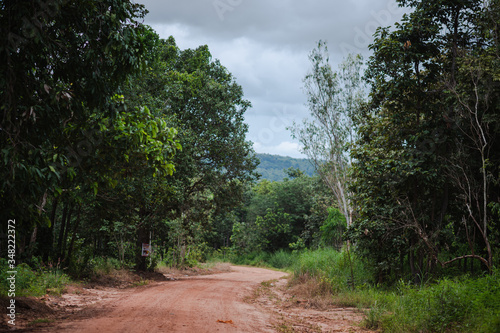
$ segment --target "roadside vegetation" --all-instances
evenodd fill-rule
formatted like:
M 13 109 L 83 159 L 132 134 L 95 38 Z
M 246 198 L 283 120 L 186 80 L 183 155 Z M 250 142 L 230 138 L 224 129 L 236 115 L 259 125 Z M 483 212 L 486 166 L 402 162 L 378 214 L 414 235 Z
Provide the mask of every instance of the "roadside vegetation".
M 24 296 L 41 296 L 48 293 L 57 294 L 61 294 L 67 284 L 71 282 L 70 277 L 62 271 L 61 267 L 47 267 L 39 264 L 35 269 L 26 264 L 21 264 L 16 267 L 15 282 L 15 287 L 12 291 L 10 281 L 8 278 L 12 276 L 6 259 L 0 257 L 0 296 L 6 297 L 13 292 L 17 297 Z
M 210 260 L 216 262 L 230 259 L 236 264 L 257 266 L 280 269 L 291 273 L 287 288 L 300 299 L 307 299 L 309 304 L 321 310 L 332 310 L 336 306 L 357 308 L 365 314 L 364 327 L 385 332 L 478 332 L 491 333 L 500 331 L 500 278 L 497 272 L 474 277 L 466 275 L 436 277 L 417 286 L 406 280 L 402 279 L 390 285 L 376 283 L 372 268 L 359 257 L 351 255 L 354 274 L 354 286 L 352 283 L 349 257 L 345 249 L 341 251 L 330 248 L 322 248 L 314 250 L 306 250 L 295 252 L 281 250 L 274 253 L 252 253 L 247 255 L 222 258 L 217 255 Z

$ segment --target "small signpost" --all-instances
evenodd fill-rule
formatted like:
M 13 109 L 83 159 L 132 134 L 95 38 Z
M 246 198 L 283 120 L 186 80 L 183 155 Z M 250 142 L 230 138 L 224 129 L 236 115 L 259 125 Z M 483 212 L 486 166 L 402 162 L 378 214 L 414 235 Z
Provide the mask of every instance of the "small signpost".
M 142 243 L 142 256 L 144 257 L 148 257 L 150 255 L 151 251 L 151 245 L 146 243 Z

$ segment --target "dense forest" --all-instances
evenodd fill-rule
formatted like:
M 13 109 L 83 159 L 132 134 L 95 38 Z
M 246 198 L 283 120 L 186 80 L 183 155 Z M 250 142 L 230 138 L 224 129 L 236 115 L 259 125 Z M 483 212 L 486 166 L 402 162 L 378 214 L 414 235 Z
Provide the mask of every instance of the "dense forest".
M 55 262 L 76 272 L 81 271 L 95 256 L 112 256 L 124 262 L 134 262 L 138 269 L 146 269 L 146 260 L 141 255 L 141 243 L 161 244 L 161 248 L 172 249 L 183 259 L 187 245 L 201 243 L 213 221 L 223 220 L 242 199 L 245 186 L 257 177 L 254 171 L 257 161 L 246 138 L 247 126 L 243 122 L 243 114 L 251 105 L 243 96 L 242 89 L 224 67 L 212 58 L 207 46 L 185 50 L 178 49 L 173 37 L 163 40 L 149 27 L 139 23 L 146 13 L 143 6 L 127 1 L 57 1 L 46 7 L 28 2 L 7 1 L 3 3 L 1 20 L 2 36 L 2 126 L 2 226 L 6 235 L 7 220 L 15 220 L 17 261 L 22 262 L 37 257 L 44 262 Z M 27 35 L 24 17 L 34 17 L 39 24 Z M 2 241 L 1 253 L 7 253 L 7 243 Z
M 2 270 L 10 263 L 60 267 L 73 276 L 86 276 L 98 258 L 108 258 L 138 270 L 152 270 L 160 262 L 175 266 L 191 265 L 221 251 L 243 256 L 260 252 L 295 251 L 323 248 L 343 249 L 364 262 L 371 272 L 369 283 L 391 285 L 403 280 L 416 285 L 443 276 L 496 274 L 500 251 L 500 2 L 464 0 L 397 0 L 410 11 L 392 27 L 379 27 L 370 46 L 372 54 L 364 63 L 360 56 L 350 54 L 335 71 L 330 64 L 327 43 L 320 41 L 310 55 L 311 68 L 303 82 L 311 114 L 310 121 L 292 125 L 291 132 L 301 143 L 309 161 L 274 157 L 253 152 L 243 115 L 252 106 L 230 72 L 212 56 L 207 45 L 181 51 L 173 37 L 163 39 L 150 27 L 141 23 L 147 11 L 142 5 L 126 0 L 30 2 L 7 0 L 0 5 L 1 180 L 0 199 Z M 8 248 L 12 227 L 15 221 L 15 253 Z M 149 261 L 142 254 L 142 244 L 153 245 Z

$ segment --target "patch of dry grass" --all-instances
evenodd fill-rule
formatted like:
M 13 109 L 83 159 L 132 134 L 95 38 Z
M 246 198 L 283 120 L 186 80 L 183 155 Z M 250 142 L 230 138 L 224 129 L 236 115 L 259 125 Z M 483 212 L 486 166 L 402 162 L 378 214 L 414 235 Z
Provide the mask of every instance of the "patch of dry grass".
M 222 262 L 216 262 L 214 263 L 200 263 L 198 267 L 186 268 L 181 268 L 162 266 L 156 268 L 155 271 L 164 275 L 171 278 L 177 278 L 185 276 L 189 276 L 206 275 L 219 273 L 230 272 L 231 270 L 231 264 Z
M 217 272 L 231 272 L 231 264 L 226 262 L 212 262 L 208 263 L 204 263 L 200 264 L 200 268 L 203 269 L 210 271 Z
M 307 274 L 303 274 L 290 280 L 288 285 L 289 293 L 296 297 L 296 302 L 301 303 L 308 308 L 313 308 L 319 310 L 326 310 L 334 305 L 332 289 L 330 283 L 325 279 L 311 276 Z

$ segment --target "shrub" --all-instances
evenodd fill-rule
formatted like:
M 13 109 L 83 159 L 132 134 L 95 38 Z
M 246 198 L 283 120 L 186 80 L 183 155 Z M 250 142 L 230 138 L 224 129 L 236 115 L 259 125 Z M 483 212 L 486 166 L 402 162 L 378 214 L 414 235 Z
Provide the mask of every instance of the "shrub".
M 48 293 L 61 294 L 65 285 L 70 282 L 70 278 L 58 268 L 48 267 L 40 264 L 36 271 L 26 264 L 22 263 L 15 268 L 16 273 L 17 271 L 15 287 L 16 287 L 15 294 L 17 297 L 22 296 L 40 296 Z M 0 259 L 0 294 L 6 296 L 8 295 L 9 291 L 8 271 L 13 271 L 8 267 L 7 260 L 3 259 Z
M 349 254 L 345 251 L 340 252 L 331 248 L 322 248 L 324 249 L 309 250 L 302 252 L 292 267 L 294 272 L 293 276 L 296 277 L 307 275 L 317 278 L 322 278 L 327 280 L 331 283 L 331 288 L 333 293 L 349 290 L 353 282 L 355 286 L 364 286 L 371 281 L 372 274 L 365 267 L 361 260 L 351 254 L 351 260 L 349 260 Z M 351 272 L 351 261 L 352 263 L 352 271 L 354 275 L 354 281 L 352 281 Z
M 267 258 L 267 263 L 272 267 L 279 269 L 285 269 L 290 268 L 293 264 L 297 257 L 297 255 L 291 253 L 284 250 L 280 250 L 269 256 L 268 260 Z
M 88 260 L 88 268 L 94 276 L 102 276 L 110 274 L 113 270 L 117 270 L 122 268 L 122 264 L 118 259 L 105 257 L 96 257 Z
M 385 303 L 382 308 L 387 314 L 381 320 L 381 326 L 385 332 L 500 332 L 500 280 L 497 274 L 476 279 L 468 278 L 457 278 L 453 280 L 444 279 L 435 284 L 418 288 L 400 283 L 397 289 L 395 300 L 391 303 Z

